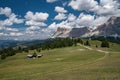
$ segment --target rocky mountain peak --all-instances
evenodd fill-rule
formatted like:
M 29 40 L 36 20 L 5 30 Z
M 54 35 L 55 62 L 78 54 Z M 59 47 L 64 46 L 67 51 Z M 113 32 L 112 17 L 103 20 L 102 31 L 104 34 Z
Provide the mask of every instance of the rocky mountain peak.
M 86 37 L 95 36 L 93 35 L 98 36 L 116 36 L 117 34 L 117 37 L 120 37 L 120 17 L 116 17 L 114 16 L 112 17 L 105 23 L 99 26 L 98 27 L 97 29 L 93 30 L 89 27 L 75 28 L 70 29 L 68 28 L 58 28 L 54 35 L 53 34 L 52 38 L 61 37 Z
M 106 36 L 117 35 L 115 34 L 120 35 L 120 17 L 116 17 L 114 16 L 112 17 L 105 23 L 99 26 L 98 27 L 97 29 L 92 32 L 96 33 L 94 32 L 99 32 L 99 34 L 95 34 L 93 35 L 102 36 Z

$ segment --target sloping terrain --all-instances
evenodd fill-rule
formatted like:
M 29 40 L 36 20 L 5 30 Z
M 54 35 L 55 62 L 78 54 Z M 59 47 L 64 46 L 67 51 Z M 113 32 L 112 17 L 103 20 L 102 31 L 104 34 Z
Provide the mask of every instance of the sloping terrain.
M 42 58 L 30 59 L 26 58 L 26 57 L 28 53 L 21 53 L 14 55 L 16 56 L 8 57 L 8 58 L 4 60 L 0 60 L 0 80 L 119 80 L 120 78 L 120 48 L 119 50 L 120 45 L 119 44 L 111 43 L 109 45 L 113 47 L 107 48 L 101 48 L 100 46 L 100 42 L 98 41 L 90 41 L 90 42 L 92 45 L 90 47 L 81 45 L 76 46 L 50 50 L 46 50 L 41 52 L 43 55 L 43 57 Z M 33 53 L 34 51 L 30 50 L 29 53 Z M 95 47 L 96 43 L 98 46 L 98 48 Z

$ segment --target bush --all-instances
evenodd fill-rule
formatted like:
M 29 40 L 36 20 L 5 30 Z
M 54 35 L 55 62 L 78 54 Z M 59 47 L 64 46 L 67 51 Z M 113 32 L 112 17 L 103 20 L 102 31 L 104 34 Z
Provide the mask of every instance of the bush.
M 7 57 L 6 54 L 1 54 L 1 58 L 2 60 L 6 58 Z
M 37 52 L 41 52 L 41 49 L 39 47 L 37 50 L 36 48 Z
M 102 47 L 108 47 L 109 49 L 109 43 L 106 39 L 105 41 L 102 41 L 101 46 Z
M 85 42 L 86 47 L 87 46 L 90 46 L 90 44 L 88 40 Z
M 33 57 L 37 57 L 37 55 L 34 51 L 33 56 Z

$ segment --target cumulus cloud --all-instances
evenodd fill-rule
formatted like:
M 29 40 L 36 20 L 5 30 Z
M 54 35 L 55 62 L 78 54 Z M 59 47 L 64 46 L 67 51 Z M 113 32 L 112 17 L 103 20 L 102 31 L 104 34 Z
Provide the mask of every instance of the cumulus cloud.
M 28 27 L 27 29 L 26 27 L 25 35 L 26 35 L 30 34 L 31 36 L 31 34 L 35 36 L 37 34 L 35 34 L 37 31 L 38 33 L 41 28 L 39 27 L 43 26 L 47 26 L 47 24 L 43 22 L 46 21 L 49 16 L 49 14 L 47 13 L 38 12 L 34 13 L 30 11 L 28 11 L 25 16 L 26 22 L 25 23 Z
M 55 29 L 56 31 L 57 27 L 57 24 L 54 22 L 48 26 L 48 30 L 49 28 L 50 30 Z
M 46 2 L 51 3 L 53 3 L 59 0 L 46 0 Z
M 94 16 L 87 14 L 85 14 L 81 13 L 77 19 L 78 20 L 76 20 L 78 25 L 80 26 L 84 26 L 89 27 L 87 26 L 92 26 L 92 24 L 94 20 Z
M 37 26 L 30 26 L 32 27 L 28 27 L 26 31 L 32 31 L 39 30 L 41 28 Z
M 104 22 L 108 22 L 106 21 L 111 17 L 107 16 L 99 16 L 87 14 L 81 13 L 77 19 L 76 18 L 76 22 L 77 26 L 81 26 L 86 27 L 84 26 L 89 27 L 90 27 L 94 29 L 98 27 L 100 25 L 106 23 Z
M 67 1 L 61 1 L 62 3 L 62 5 L 67 7 L 66 5 L 70 6 L 71 8 L 75 10 L 80 11 L 80 14 L 76 16 L 74 13 L 69 13 L 64 7 L 56 6 L 54 10 L 54 11 L 58 13 L 54 18 L 54 22 L 49 25 L 47 25 L 45 21 L 48 19 L 49 15 L 48 13 L 38 12 L 33 13 L 35 12 L 28 11 L 24 17 L 26 19 L 19 19 L 17 14 L 16 16 L 16 14 L 12 12 L 11 8 L 7 7 L 4 8 L 0 7 L 0 16 L 6 15 L 5 16 L 8 18 L 4 20 L 0 20 L 0 38 L 12 39 L 12 38 L 20 40 L 21 39 L 44 39 L 49 37 L 51 33 L 54 33 L 57 29 L 58 27 L 69 28 L 83 27 L 87 26 L 88 27 L 95 28 L 100 25 L 104 23 L 112 16 L 120 16 L 120 1 L 118 0 L 100 0 L 98 4 L 97 0 L 71 0 Z M 25 30 L 26 31 L 20 32 L 19 29 L 13 28 L 12 29 L 12 25 L 17 24 L 23 23 L 25 20 L 25 25 L 28 26 Z M 53 3 L 60 0 L 46 0 L 46 2 L 51 3 Z M 41 27 L 43 26 L 48 26 L 47 28 Z M 81 13 L 81 11 L 83 11 L 86 13 Z M 60 20 L 56 22 L 55 20 Z M 92 11 L 92 15 L 91 13 Z
M 56 12 L 61 13 L 66 13 L 68 11 L 66 10 L 62 7 L 56 6 L 55 9 Z
M 52 30 L 50 31 L 52 32 L 56 31 L 58 27 L 67 28 L 75 28 L 86 27 L 90 27 L 94 29 L 98 26 L 106 22 L 109 18 L 110 17 L 101 16 L 97 16 L 88 14 L 80 13 L 80 14 L 77 18 L 75 15 L 71 14 L 69 14 L 66 20 L 59 23 L 54 22 L 48 26 L 48 30 Z
M 58 27 L 65 28 L 73 28 L 73 27 L 75 24 L 75 22 L 69 22 L 68 20 L 64 20 L 66 21 L 63 21 L 59 23 L 53 22 L 53 23 L 49 25 L 47 29 L 52 31 L 56 31 Z
M 95 28 L 100 25 L 106 22 L 108 22 L 106 21 L 110 18 L 109 17 L 101 16 L 98 17 L 97 16 L 95 20 L 94 18 L 93 24 L 94 28 Z
M 0 37 L 6 39 L 6 37 L 19 37 L 23 35 L 23 33 L 17 32 L 12 32 L 8 33 L 2 32 L 1 34 L 0 32 Z
M 62 13 L 57 13 L 59 14 L 55 16 L 54 20 L 63 20 L 67 18 L 66 14 Z
M 119 0 L 100 0 L 99 4 L 97 1 L 93 0 L 71 0 L 68 5 L 69 6 L 73 9 L 76 10 L 80 11 L 84 10 L 88 12 L 92 12 L 95 14 L 93 15 L 89 14 L 85 14 L 81 13 L 77 19 L 75 21 L 77 25 L 78 23 L 78 26 L 91 26 L 92 28 L 102 24 L 106 22 L 111 16 L 120 16 L 120 5 Z
M 74 21 L 76 18 L 76 16 L 70 13 L 68 16 L 68 21 Z
M 25 16 L 26 21 L 25 24 L 29 26 L 39 26 L 37 27 L 44 26 L 48 26 L 43 22 L 46 21 L 49 16 L 49 14 L 47 13 L 38 12 L 34 13 L 30 11 L 28 11 Z
M 26 30 L 19 31 L 19 29 L 10 27 L 8 26 L 11 26 L 16 23 L 17 24 L 21 23 L 22 21 L 21 19 L 15 18 L 18 16 L 13 13 L 10 14 L 6 20 L 2 21 L 0 21 L 1 25 L 0 26 L 3 26 L 1 27 L 0 28 L 0 39 L 5 39 L 3 40 L 8 39 L 21 40 L 25 40 L 40 39 L 45 39 L 49 37 L 47 33 L 42 31 L 43 30 L 39 27 L 43 26 L 47 26 L 47 24 L 45 22 L 49 16 L 49 14 L 47 13 L 38 12 L 34 13 L 30 11 L 28 11 L 24 17 L 25 17 L 25 25 L 29 26 L 26 28 L 24 29 Z M 1 14 L 3 14 L 2 12 Z
M 56 6 L 55 9 L 56 13 L 57 12 L 59 13 L 55 16 L 54 20 L 63 20 L 67 18 L 67 15 L 64 13 L 67 13 L 67 9 L 66 11 L 63 7 Z
M 18 16 L 13 13 L 12 12 L 11 8 L 6 7 L 4 8 L 1 7 L 0 10 L 0 15 L 4 15 L 8 18 L 4 20 L 0 20 L 0 26 L 4 26 L 2 27 L 6 26 L 10 26 L 14 24 L 18 24 L 23 23 L 24 20 L 23 19 L 19 19 L 16 17 Z
M 120 16 L 119 12 L 120 14 L 120 8 L 119 10 L 120 5 L 117 0 L 100 0 L 100 3 L 96 2 L 98 1 L 92 0 L 71 0 L 68 5 L 69 6 L 70 6 L 75 10 L 83 11 L 82 10 L 88 11 L 92 12 L 91 11 L 95 13 L 97 14 L 95 15 L 104 16 Z
M 3 20 L 0 20 L 0 33 L 1 31 L 0 36 L 1 38 L 6 38 L 7 40 L 7 37 L 15 36 L 21 36 L 22 34 L 22 32 L 21 34 L 17 28 L 12 28 L 12 25 L 17 24 L 23 23 L 24 21 L 24 19 L 20 19 L 16 17 L 18 16 L 16 14 L 12 12 L 11 8 L 7 7 L 4 8 L 0 7 L 0 16 L 1 16 L 5 15 L 7 18 Z M 5 36 L 6 36 L 6 37 L 5 37 Z
M 4 29 L 7 31 L 16 32 L 20 31 L 19 30 L 15 28 L 10 28 L 8 27 Z
M 45 24 L 45 23 L 40 21 L 40 22 L 32 20 L 29 20 L 28 22 L 27 20 L 25 24 L 29 26 L 40 26 L 38 27 L 43 26 L 47 26 L 47 24 Z
M 69 4 L 67 5 L 70 6 L 75 10 L 88 10 L 92 9 L 98 4 L 97 1 L 93 0 L 71 0 Z
M 10 8 L 9 7 L 5 7 L 5 8 L 0 7 L 0 16 L 2 14 L 7 16 L 8 18 L 12 13 L 12 12 Z
M 12 32 L 8 35 L 11 36 L 22 36 L 23 34 L 24 33 L 16 32 L 18 33 Z
M 48 13 L 38 12 L 34 13 L 36 14 L 32 13 L 34 12 L 28 11 L 25 16 L 26 20 L 30 20 L 42 22 L 46 20 L 48 20 L 46 19 L 50 16 L 49 15 Z
M 96 14 L 102 16 L 100 15 L 105 16 L 115 16 L 119 14 L 120 12 L 119 5 L 120 7 L 120 5 L 117 1 L 113 0 L 100 0 L 100 5 L 98 5 L 91 11 L 94 11 Z

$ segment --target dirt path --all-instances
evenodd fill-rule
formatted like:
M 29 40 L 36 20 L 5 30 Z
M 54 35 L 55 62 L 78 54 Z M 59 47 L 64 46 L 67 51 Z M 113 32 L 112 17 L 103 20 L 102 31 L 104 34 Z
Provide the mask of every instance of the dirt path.
M 89 50 L 95 50 L 99 52 L 106 53 L 110 53 L 108 51 L 104 51 L 99 49 L 94 49 L 88 46 L 86 46 L 79 44 L 81 46 Z
M 105 58 L 108 56 L 109 56 L 109 54 L 110 52 L 98 49 L 94 49 L 88 46 L 86 46 L 79 44 L 81 46 L 89 50 L 93 50 L 103 53 L 104 53 L 106 54 L 102 57 L 95 60 L 94 62 L 96 62 Z
M 93 50 L 93 49 L 87 46 L 86 46 L 79 44 L 77 44 L 89 50 Z

